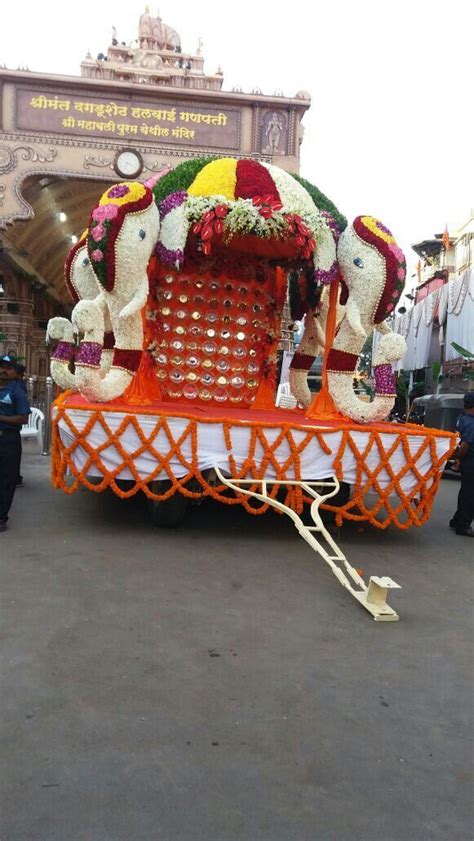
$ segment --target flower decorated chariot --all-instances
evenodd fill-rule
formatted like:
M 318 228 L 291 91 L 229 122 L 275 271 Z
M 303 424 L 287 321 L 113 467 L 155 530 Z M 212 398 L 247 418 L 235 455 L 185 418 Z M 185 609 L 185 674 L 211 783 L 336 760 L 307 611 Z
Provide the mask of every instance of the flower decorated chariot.
M 392 333 L 386 322 L 404 288 L 405 259 L 388 228 L 371 216 L 358 216 L 351 224 L 315 186 L 270 164 L 249 159 L 205 158 L 188 161 L 144 183 L 121 183 L 108 188 L 91 214 L 87 228 L 66 259 L 64 278 L 75 304 L 71 320 L 56 317 L 48 323 L 48 338 L 57 342 L 51 365 L 52 378 L 64 390 L 53 404 L 52 484 L 69 494 L 83 486 L 98 494 L 107 488 L 122 497 L 146 493 L 157 522 L 178 523 L 189 501 L 209 496 L 229 505 L 242 504 L 250 514 L 263 514 L 271 507 L 289 515 L 302 536 L 324 558 L 343 585 L 380 621 L 399 618 L 386 601 L 387 589 L 397 586 L 390 578 L 373 576 L 367 585 L 342 552 L 320 518 L 319 506 L 333 512 L 339 525 L 345 519 L 369 522 L 379 528 L 420 526 L 428 520 L 442 469 L 455 444 L 452 434 L 386 422 L 395 394 L 392 364 L 405 354 L 404 338 Z M 290 368 L 291 401 L 275 406 L 277 361 L 283 308 L 288 296 L 293 319 L 305 319 L 304 335 Z M 352 384 L 362 346 L 374 329 L 381 333 L 374 365 L 376 398 L 370 403 L 359 400 Z M 307 381 L 308 371 L 319 352 L 324 354 L 323 387 L 313 400 Z M 311 525 L 304 524 L 304 503 L 310 503 Z

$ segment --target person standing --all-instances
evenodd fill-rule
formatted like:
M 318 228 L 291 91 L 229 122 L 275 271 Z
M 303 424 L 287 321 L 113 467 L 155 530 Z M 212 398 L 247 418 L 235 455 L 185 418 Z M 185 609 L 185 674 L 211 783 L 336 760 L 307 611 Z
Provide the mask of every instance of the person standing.
M 19 383 L 26 395 L 27 393 L 27 385 L 24 378 L 26 369 L 24 365 L 15 361 L 14 365 L 15 371 L 15 378 L 14 376 L 15 381 Z
M 21 426 L 27 422 L 30 409 L 26 395 L 22 387 L 16 380 L 16 373 L 14 360 L 8 356 L 0 357 L 0 532 L 5 532 L 7 525 L 8 516 L 18 480 L 21 454 L 21 443 L 20 434 Z
M 23 390 L 26 396 L 27 394 L 27 385 L 24 378 L 26 370 L 25 366 L 21 363 L 15 362 L 14 366 L 15 368 L 15 380 L 20 386 Z M 20 437 L 20 453 L 19 474 L 17 483 L 17 487 L 24 487 L 23 477 L 21 474 L 21 458 L 22 452 L 21 435 Z
M 464 413 L 458 418 L 457 429 L 460 434 L 461 440 L 453 455 L 454 459 L 458 461 L 461 473 L 461 485 L 458 497 L 458 507 L 449 524 L 455 531 L 457 535 L 474 537 L 474 531 L 471 526 L 474 516 L 474 392 L 469 392 L 464 395 Z

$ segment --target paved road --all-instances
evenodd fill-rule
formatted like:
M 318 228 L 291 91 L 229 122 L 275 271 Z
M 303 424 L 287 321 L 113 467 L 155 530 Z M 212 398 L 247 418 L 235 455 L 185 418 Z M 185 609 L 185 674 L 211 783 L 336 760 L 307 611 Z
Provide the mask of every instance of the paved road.
M 404 587 L 391 598 L 402 618 L 398 624 L 376 624 L 347 594 L 286 521 L 272 514 L 260 519 L 210 503 L 194 509 L 180 532 L 152 530 L 142 501 L 122 502 L 110 494 L 66 496 L 49 488 L 46 459 L 29 454 L 22 465 L 27 485 L 16 494 L 9 532 L 0 536 L 3 588 L 3 644 L 2 841 L 350 841 L 468 841 L 472 836 L 468 800 L 472 785 L 470 683 L 471 584 L 474 546 L 447 530 L 458 484 L 444 479 L 430 526 L 408 532 L 344 529 L 340 541 L 354 564 L 369 573 L 389 574 Z

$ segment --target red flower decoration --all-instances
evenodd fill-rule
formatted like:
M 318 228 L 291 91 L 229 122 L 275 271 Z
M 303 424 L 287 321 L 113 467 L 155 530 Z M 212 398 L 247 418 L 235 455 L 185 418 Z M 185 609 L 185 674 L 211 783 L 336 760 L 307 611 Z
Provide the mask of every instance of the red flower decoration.
M 224 229 L 223 220 L 229 212 L 227 205 L 220 203 L 215 208 L 207 211 L 202 215 L 202 220 L 197 222 L 193 225 L 192 232 L 200 237 L 202 254 L 209 255 L 211 252 L 211 241 L 215 235 L 222 236 Z
M 303 222 L 298 214 L 286 214 L 285 217 L 290 227 L 290 231 L 294 238 L 296 243 L 301 250 L 301 253 L 304 259 L 310 259 L 314 251 L 316 244 L 309 229 Z
M 201 230 L 201 238 L 203 242 L 212 238 L 213 234 L 213 229 L 212 225 L 208 222 L 203 225 L 203 226 Z
M 214 214 L 220 219 L 224 218 L 228 213 L 228 208 L 226 205 L 220 204 L 215 207 Z
M 283 205 L 280 200 L 275 199 L 270 195 L 266 195 L 264 196 L 257 196 L 253 197 L 252 202 L 254 206 L 259 208 L 260 215 L 267 219 L 271 217 L 273 213 L 282 209 Z
M 235 198 L 252 199 L 256 196 L 270 196 L 271 200 L 278 200 L 280 196 L 274 181 L 269 172 L 264 166 L 257 161 L 249 159 L 246 159 L 237 161 L 236 175 Z

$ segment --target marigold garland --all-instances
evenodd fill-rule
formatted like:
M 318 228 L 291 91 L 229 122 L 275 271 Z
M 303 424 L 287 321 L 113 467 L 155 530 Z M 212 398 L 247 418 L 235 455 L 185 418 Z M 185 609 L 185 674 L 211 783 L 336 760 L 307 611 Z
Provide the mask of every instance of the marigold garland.
M 356 459 L 357 469 L 352 498 L 341 507 L 325 504 L 324 508 L 335 513 L 339 525 L 344 520 L 367 521 L 381 530 L 392 524 L 403 531 L 412 526 L 422 526 L 429 518 L 433 501 L 440 482 L 442 467 L 456 446 L 457 436 L 452 433 L 406 425 L 372 424 L 361 429 L 369 433 L 366 445 L 360 451 L 350 433 L 362 427 L 352 423 L 334 424 L 328 429 L 304 426 L 296 420 L 274 422 L 198 416 L 188 412 L 177 411 L 172 414 L 189 421 L 182 433 L 175 439 L 163 409 L 139 407 L 139 414 L 156 417 L 156 425 L 148 436 L 144 433 L 132 407 L 126 407 L 115 401 L 113 411 L 126 411 L 115 433 L 111 430 L 103 404 L 78 404 L 68 391 L 57 399 L 54 405 L 52 429 L 52 484 L 70 495 L 83 486 L 98 494 L 109 486 L 118 497 L 128 498 L 141 491 L 149 498 L 164 501 L 177 492 L 194 499 L 208 495 L 225 504 L 242 504 L 250 514 L 264 514 L 269 504 L 256 505 L 243 496 L 229 496 L 226 487 L 212 485 L 198 466 L 198 441 L 197 430 L 200 423 L 222 424 L 232 478 L 264 477 L 272 467 L 277 479 L 285 480 L 292 474 L 298 480 L 301 475 L 301 455 L 315 438 L 324 453 L 332 454 L 324 436 L 328 432 L 341 432 L 341 442 L 333 461 L 335 474 L 342 480 L 342 461 L 346 450 L 350 450 Z M 247 458 L 239 470 L 233 457 L 231 431 L 233 427 L 246 427 L 251 429 Z M 145 482 L 139 477 L 134 460 L 145 452 L 156 465 Z M 131 453 L 125 452 L 119 437 L 128 427 L 133 428 L 141 444 Z M 114 446 L 121 459 L 113 471 L 108 471 L 102 461 L 101 453 Z M 68 408 L 88 411 L 91 415 L 81 432 L 68 415 Z M 312 501 L 290 487 L 285 501 L 300 512 L 304 501 Z M 91 447 L 86 438 L 97 423 L 104 431 L 104 441 L 99 447 Z M 151 484 L 164 470 L 171 486 L 162 493 L 152 490 Z M 423 475 L 419 472 L 416 462 L 429 449 L 432 467 Z M 125 468 L 132 474 L 133 486 L 125 491 L 116 481 Z M 405 456 L 405 463 L 396 473 L 391 462 L 392 456 L 401 445 Z M 70 446 L 65 446 L 60 437 L 59 422 L 65 423 L 74 440 Z M 407 493 L 401 488 L 401 479 L 411 471 L 416 480 L 414 488 Z M 437 457 L 436 438 L 450 438 L 450 446 L 444 455 Z M 367 465 L 368 454 L 374 447 L 380 455 L 379 464 L 372 470 Z M 187 473 L 179 479 L 174 474 L 170 464 L 174 456 L 185 469 Z M 74 453 L 78 447 L 87 455 L 83 467 L 79 470 L 74 463 Z M 161 430 L 170 444 L 167 452 L 154 447 Z M 283 442 L 288 444 L 289 456 L 283 461 L 276 454 Z M 104 476 L 99 482 L 87 479 L 93 466 Z M 408 436 L 419 437 L 420 444 L 415 453 L 411 452 Z M 266 430 L 271 430 L 280 425 L 280 431 L 272 443 L 266 438 Z M 382 437 L 390 430 L 395 439 L 386 447 Z M 389 476 L 389 484 L 383 489 L 379 481 L 383 472 Z M 295 442 L 294 433 L 297 429 L 306 433 L 299 443 Z M 191 440 L 191 456 L 185 455 L 182 446 Z M 271 489 L 271 497 L 279 493 L 280 487 L 274 484 Z M 198 483 L 199 490 L 192 489 L 193 481 Z

